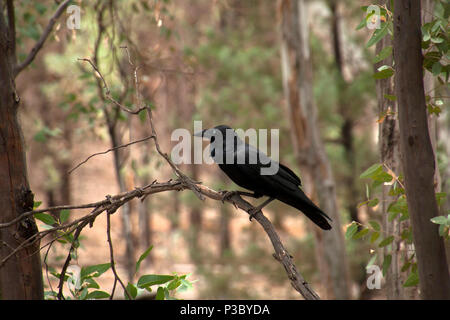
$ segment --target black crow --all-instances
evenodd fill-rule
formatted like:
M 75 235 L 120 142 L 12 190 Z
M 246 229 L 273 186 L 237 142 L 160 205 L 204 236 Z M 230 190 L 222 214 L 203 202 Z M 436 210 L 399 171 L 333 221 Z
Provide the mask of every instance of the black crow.
M 332 228 L 326 219 L 332 220 L 307 197 L 301 188 L 301 180 L 291 169 L 271 159 L 265 154 L 256 148 L 246 143 L 238 137 L 234 130 L 228 126 L 222 125 L 195 133 L 194 136 L 204 137 L 210 140 L 210 150 L 211 156 L 214 160 L 230 179 L 238 185 L 246 189 L 253 191 L 255 193 L 241 192 L 237 191 L 238 194 L 259 198 L 263 196 L 270 197 L 252 212 L 250 217 L 276 198 L 277 199 L 301 211 L 318 226 L 326 231 Z M 261 170 L 272 166 L 278 169 L 273 174 L 263 175 Z M 224 197 L 230 196 L 230 194 L 225 194 Z

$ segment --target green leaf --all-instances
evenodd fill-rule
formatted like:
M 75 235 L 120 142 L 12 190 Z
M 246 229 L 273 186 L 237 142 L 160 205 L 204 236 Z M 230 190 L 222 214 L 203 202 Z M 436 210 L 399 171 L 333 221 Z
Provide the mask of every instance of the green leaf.
M 395 202 L 391 203 L 388 207 L 387 212 L 392 213 L 399 213 L 406 214 L 408 213 L 408 209 L 407 202 L 405 197 L 401 197 Z
M 165 295 L 164 292 L 164 288 L 162 287 L 158 287 L 157 292 L 155 299 L 156 300 L 164 300 Z
M 394 70 L 391 68 L 387 68 L 375 73 L 373 76 L 376 79 L 385 79 L 390 77 L 394 74 Z
M 128 293 L 131 295 L 132 299 L 135 299 L 137 295 L 137 287 L 133 284 L 129 282 L 126 288 Z M 124 296 L 126 300 L 129 300 L 128 296 L 124 290 Z
M 370 201 L 371 200 L 368 200 L 364 201 L 358 204 L 357 207 L 358 208 L 359 208 L 364 205 L 368 204 Z
M 436 43 L 441 43 L 445 40 L 443 38 L 437 37 L 431 37 L 431 42 Z
M 442 66 L 440 63 L 441 62 L 435 62 L 432 66 L 432 73 L 434 76 L 438 76 L 441 72 Z
M 364 171 L 360 176 L 360 178 L 369 178 L 373 176 L 373 175 L 381 170 L 382 172 L 382 168 L 381 164 L 378 163 L 373 165 Z
M 401 214 L 398 212 L 391 212 L 390 214 L 389 212 L 388 221 L 391 222 L 399 215 Z
M 380 231 L 381 229 L 380 225 L 377 221 L 373 220 L 372 220 L 368 222 L 372 228 L 376 231 Z
M 380 62 L 385 59 L 392 54 L 392 46 L 386 46 L 388 47 L 384 47 L 373 60 L 373 63 L 377 63 Z
M 411 287 L 415 286 L 419 283 L 419 279 L 418 274 L 417 272 L 411 272 L 403 285 L 403 287 Z
M 442 224 L 440 225 L 439 226 L 439 235 L 443 237 L 447 234 L 446 233 L 448 233 L 448 231 L 446 232 L 447 228 L 446 225 Z
M 382 268 L 382 272 L 384 277 L 386 276 L 387 272 L 388 269 L 391 264 L 392 258 L 391 254 L 389 254 L 384 257 Z
M 106 292 L 97 290 L 92 292 L 87 295 L 86 299 L 105 299 L 110 297 L 110 294 Z
M 79 297 L 80 300 L 85 300 L 87 298 L 88 294 L 88 290 L 85 286 L 85 288 L 83 288 Z
M 168 289 L 166 288 L 168 287 L 164 287 L 163 289 L 164 291 L 164 295 L 166 300 L 177 300 L 174 298 L 170 297 L 170 294 Z
M 381 23 L 381 28 L 376 30 L 373 34 L 371 38 L 367 43 L 366 46 L 369 47 L 370 47 L 375 44 L 379 41 L 386 35 L 388 31 L 388 27 L 389 23 L 385 22 L 386 23 Z
M 380 242 L 379 245 L 380 249 L 382 247 L 384 247 L 392 243 L 394 239 L 394 236 L 391 236 L 387 237 Z
M 380 199 L 376 198 L 374 199 L 373 199 L 368 202 L 368 206 L 372 207 L 376 206 L 379 202 L 379 200 Z
M 34 210 L 38 208 L 42 203 L 42 201 L 34 201 L 33 206 L 33 208 Z
M 153 245 L 150 245 L 144 252 L 140 257 L 136 263 L 135 272 L 136 274 L 139 271 L 141 262 L 148 256 L 153 247 Z
M 443 225 L 447 224 L 447 218 L 444 216 L 437 216 L 435 217 L 430 219 L 431 221 L 432 222 L 436 224 L 441 224 L 439 225 L 445 224 Z
M 376 260 L 377 256 L 377 254 L 374 254 L 371 258 L 366 266 L 366 268 L 372 265 L 373 265 Z
M 92 278 L 87 278 L 83 280 L 85 281 L 84 282 L 88 284 L 87 287 L 88 288 L 100 289 L 100 287 L 96 281 Z
M 62 210 L 61 209 L 60 216 L 60 222 L 63 223 L 67 220 L 70 214 L 70 211 L 66 209 Z
M 373 243 L 379 238 L 380 234 L 379 232 L 373 232 L 370 239 L 370 242 Z
M 142 288 L 158 284 L 163 284 L 174 279 L 176 277 L 172 275 L 162 275 L 150 274 L 148 275 L 144 275 L 139 278 L 137 285 L 140 288 Z
M 33 215 L 35 216 L 34 217 L 39 220 L 43 222 L 48 225 L 51 225 L 56 224 L 56 220 L 50 214 L 42 213 L 37 213 Z
M 345 238 L 348 239 L 352 238 L 355 233 L 357 232 L 358 226 L 355 222 L 351 222 L 353 223 L 347 228 L 345 235 Z
M 181 287 L 177 290 L 179 291 L 183 291 L 191 289 L 193 286 L 191 282 L 187 280 L 183 279 L 179 280 L 181 281 Z
M 408 261 L 405 261 L 405 262 L 401 269 L 401 272 L 406 272 L 409 268 L 411 265 L 412 264 Z
M 355 29 L 355 30 L 359 30 L 366 26 L 367 25 L 367 21 L 366 18 L 362 20 Z
M 82 269 L 80 275 L 82 279 L 91 275 L 93 276 L 91 277 L 98 277 L 105 272 L 111 267 L 111 263 L 104 263 L 106 264 L 102 264 L 94 265 L 86 267 L 82 267 Z
M 167 285 L 167 289 L 170 290 L 174 290 L 181 285 L 181 280 L 177 278 L 173 280 Z
M 368 228 L 365 228 L 361 230 L 353 236 L 353 239 L 359 239 L 363 237 L 368 234 L 369 230 Z

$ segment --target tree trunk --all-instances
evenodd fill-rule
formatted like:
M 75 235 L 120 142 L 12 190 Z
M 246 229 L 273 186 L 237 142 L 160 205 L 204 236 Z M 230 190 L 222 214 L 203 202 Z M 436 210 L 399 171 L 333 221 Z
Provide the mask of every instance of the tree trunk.
M 335 62 L 338 72 L 337 82 L 338 84 L 338 111 L 343 121 L 341 128 L 341 137 L 342 145 L 344 149 L 345 163 L 348 169 L 345 178 L 345 184 L 347 185 L 346 202 L 346 206 L 352 221 L 360 222 L 357 209 L 359 196 L 359 191 L 357 187 L 355 179 L 358 175 L 356 171 L 356 161 L 354 145 L 353 131 L 354 125 L 353 112 L 348 107 L 343 100 L 343 94 L 347 88 L 347 84 L 344 78 L 343 73 L 344 64 L 342 56 L 339 26 L 339 17 L 337 5 L 338 1 L 334 0 L 329 0 L 329 5 L 332 15 L 332 20 L 331 29 L 333 37 L 333 47 Z
M 313 101 L 312 74 L 312 69 L 308 35 L 306 6 L 304 0 L 280 0 L 279 5 L 281 16 L 281 54 L 282 60 L 283 82 L 286 100 L 289 108 L 294 146 L 299 165 L 302 169 L 302 176 L 305 181 L 305 191 L 310 195 L 315 193 L 309 187 L 314 183 L 321 208 L 333 219 L 333 229 L 323 233 L 322 237 L 316 236 L 316 240 L 323 238 L 323 250 L 326 263 L 321 263 L 317 265 L 325 267 L 320 270 L 323 282 L 331 298 L 346 299 L 350 298 L 346 253 L 341 228 L 336 196 L 336 188 L 329 161 L 321 140 L 317 123 L 316 108 Z M 321 246 L 320 242 L 316 245 Z
M 11 38 L 2 13 L 0 10 L 0 223 L 8 222 L 25 212 L 33 209 L 33 194 L 29 188 L 23 139 L 17 116 L 19 101 L 15 88 L 13 70 L 15 59 L 11 46 L 16 40 Z M 8 259 L 6 263 L 0 268 L 0 299 L 43 299 L 43 284 L 41 264 L 39 249 L 39 241 L 33 245 L 19 251 Z M 34 218 L 30 217 L 22 222 L 0 230 L 0 262 L 24 241 L 38 232 Z
M 436 154 L 437 140 L 437 115 L 433 114 L 429 114 L 428 119 L 428 124 L 430 137 L 433 150 L 434 154 Z M 435 1 L 431 0 L 423 0 L 422 21 L 422 25 L 429 22 L 433 21 L 434 5 Z M 429 95 L 433 95 L 434 82 L 434 78 L 431 72 L 425 69 L 424 70 L 424 92 L 428 93 Z M 435 192 L 441 192 L 441 176 L 439 170 L 438 164 L 437 157 L 435 157 L 435 173 L 434 177 L 435 187 Z
M 397 112 L 398 110 L 396 101 L 391 101 L 384 96 L 387 95 L 394 95 L 394 87 L 393 78 L 376 80 L 376 89 L 378 105 L 378 112 L 380 116 L 385 115 L 384 120 L 379 123 L 379 141 L 380 161 L 398 175 L 401 173 L 400 152 L 400 143 Z M 386 233 L 395 237 L 391 245 L 387 246 L 383 249 L 384 255 L 391 254 L 392 258 L 391 264 L 387 271 L 386 277 L 387 299 L 405 299 L 403 284 L 404 278 L 401 273 L 401 255 L 399 251 L 401 244 L 401 232 L 405 228 L 404 224 L 408 221 L 402 222 L 396 219 L 389 223 L 387 210 L 390 204 L 396 201 L 399 196 L 388 196 L 391 186 L 383 184 L 380 203 L 383 229 Z M 386 36 L 376 44 L 376 55 L 384 48 L 393 45 L 390 36 Z M 380 62 L 375 65 L 375 70 L 382 65 L 393 66 L 393 58 L 391 56 Z M 390 6 L 388 0 L 386 5 Z
M 446 258 L 443 238 L 438 235 L 438 226 L 429 220 L 439 214 L 434 189 L 435 160 L 429 133 L 425 100 L 423 78 L 423 59 L 421 49 L 421 20 L 420 1 L 394 1 L 394 44 L 395 78 L 395 90 L 399 107 L 400 138 L 407 200 L 413 232 L 413 236 L 417 259 L 421 297 L 425 299 L 450 299 L 450 278 Z

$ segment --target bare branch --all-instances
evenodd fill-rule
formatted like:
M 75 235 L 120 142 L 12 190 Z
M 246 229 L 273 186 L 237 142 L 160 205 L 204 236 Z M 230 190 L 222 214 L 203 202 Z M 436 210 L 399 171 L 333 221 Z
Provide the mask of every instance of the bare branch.
M 81 162 L 73 168 L 69 170 L 69 174 L 76 170 L 78 168 L 85 163 L 90 159 L 95 156 L 105 154 L 114 150 L 127 147 L 134 144 L 149 140 L 150 139 L 154 138 L 154 136 L 152 135 L 138 140 L 137 140 L 121 145 L 114 147 L 102 152 L 95 153 L 86 158 L 85 160 Z
M 66 229 L 70 227 L 75 227 L 71 230 L 79 230 L 88 224 L 92 223 L 93 219 L 104 211 L 111 213 L 116 211 L 122 205 L 135 198 L 141 198 L 147 195 L 168 191 L 180 191 L 188 189 L 192 190 L 191 187 L 181 180 L 176 180 L 163 183 L 153 183 L 141 188 L 113 196 L 108 196 L 107 199 L 94 203 L 81 205 L 77 208 L 83 208 L 95 206 L 95 210 L 89 214 L 63 226 L 57 226 L 50 229 L 39 232 L 33 239 L 28 239 L 24 245 L 22 244 L 0 263 L 0 268 L 10 256 L 14 255 L 17 250 L 30 245 L 55 230 Z M 292 285 L 305 299 L 312 300 L 320 299 L 298 271 L 290 255 L 284 247 L 275 229 L 269 220 L 259 211 L 254 216 L 255 220 L 261 225 L 268 236 L 272 244 L 275 251 L 274 258 L 283 265 Z M 228 202 L 250 214 L 254 208 L 251 204 L 240 197 L 240 195 L 236 194 L 228 198 L 223 197 L 224 192 L 219 192 L 200 184 L 196 184 L 196 188 L 202 195 L 214 200 Z M 20 217 L 29 216 L 35 212 L 54 211 L 56 207 L 27 212 Z M 76 210 L 77 206 L 69 206 Z M 67 208 L 68 206 L 61 206 Z
M 23 62 L 15 66 L 14 71 L 14 75 L 16 76 L 33 61 L 39 51 L 40 51 L 53 28 L 53 27 L 58 19 L 67 7 L 71 0 L 66 0 L 61 3 L 54 14 L 49 21 L 41 36 L 31 50 L 28 55 Z
M 83 61 L 87 62 L 91 65 L 95 72 L 95 77 L 100 78 L 103 84 L 103 88 L 105 89 L 105 97 L 110 101 L 116 105 L 118 107 L 125 112 L 132 114 L 137 114 L 146 109 L 146 106 L 140 107 L 136 110 L 134 111 L 130 109 L 123 105 L 112 97 L 111 94 L 109 87 L 104 77 L 98 68 L 91 59 L 87 58 L 78 58 L 79 61 Z

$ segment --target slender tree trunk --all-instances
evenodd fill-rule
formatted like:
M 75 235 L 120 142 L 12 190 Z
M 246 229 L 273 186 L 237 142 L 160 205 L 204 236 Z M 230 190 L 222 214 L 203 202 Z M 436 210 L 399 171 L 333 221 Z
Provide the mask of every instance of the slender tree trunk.
M 19 98 L 16 92 L 13 71 L 15 60 L 13 49 L 11 45 L 15 42 L 8 30 L 0 7 L 0 223 L 8 222 L 25 212 L 33 209 L 33 194 L 30 189 L 28 181 L 24 146 L 22 132 L 17 117 L 17 113 L 19 105 Z M 43 284 L 41 264 L 39 249 L 39 241 L 33 245 L 19 251 L 8 259 L 6 263 L 0 267 L 0 299 L 43 299 Z M 8 228 L 0 229 L 0 262 L 23 242 L 38 232 L 34 218 L 30 217 L 23 221 Z
M 411 1 L 403 0 L 394 2 L 394 44 L 395 78 L 395 90 L 399 107 L 400 138 L 407 200 L 413 232 L 413 236 L 417 259 L 421 297 L 425 299 L 450 299 L 450 277 L 448 269 L 443 238 L 438 235 L 438 226 L 430 222 L 431 218 L 439 215 L 434 188 L 435 160 L 428 128 L 428 119 L 425 102 L 423 78 L 423 59 L 421 49 L 421 9 L 419 1 Z
M 428 114 L 428 124 L 430 137 L 433 150 L 434 154 L 436 154 L 437 140 L 437 116 L 434 114 Z M 431 0 L 422 1 L 423 6 L 422 13 L 422 25 L 429 22 L 433 21 L 434 5 L 435 1 Z M 431 95 L 436 94 L 433 90 L 434 86 L 434 78 L 431 72 L 425 69 L 424 70 L 424 91 Z M 435 187 L 435 192 L 441 192 L 441 176 L 439 170 L 438 164 L 437 157 L 435 157 L 435 173 L 434 177 Z
M 378 112 L 380 116 L 385 115 L 384 119 L 379 124 L 379 143 L 381 163 L 385 165 L 398 175 L 401 173 L 400 152 L 400 142 L 397 113 L 398 109 L 396 101 L 392 101 L 386 98 L 385 95 L 394 95 L 394 87 L 393 78 L 376 80 L 376 87 L 378 106 Z M 392 258 L 391 264 L 387 271 L 386 279 L 387 295 L 388 299 L 405 299 L 403 285 L 404 277 L 401 272 L 401 255 L 399 251 L 402 242 L 401 237 L 401 233 L 404 228 L 407 221 L 401 222 L 397 219 L 393 220 L 392 222 L 388 221 L 388 215 L 387 210 L 390 204 L 396 201 L 399 196 L 391 196 L 387 194 L 392 186 L 382 184 L 381 209 L 383 229 L 386 233 L 395 237 L 391 245 L 387 246 L 383 249 L 384 255 L 391 254 Z M 377 55 L 382 49 L 393 45 L 390 36 L 386 36 L 377 43 L 376 50 Z M 385 65 L 392 66 L 393 62 L 392 55 L 383 61 L 375 64 L 375 68 Z M 385 4 L 389 6 L 389 0 Z
M 342 53 L 339 28 L 339 20 L 340 18 L 337 5 L 339 1 L 333 0 L 329 0 L 329 5 L 332 15 L 332 21 L 331 28 L 333 39 L 333 48 L 336 66 L 338 71 L 338 76 L 337 80 L 338 86 L 338 111 L 342 118 L 343 122 L 341 129 L 341 138 L 344 151 L 346 165 L 348 169 L 345 178 L 345 184 L 347 185 L 346 206 L 352 221 L 360 222 L 357 208 L 359 196 L 359 192 L 356 184 L 355 177 L 357 177 L 356 166 L 353 132 L 354 124 L 353 113 L 351 109 L 347 106 L 343 100 L 343 94 L 348 87 L 343 75 L 344 62 L 342 57 Z
M 302 169 L 302 178 L 306 177 L 304 185 L 308 188 L 309 183 L 314 182 L 317 196 L 321 207 L 333 220 L 333 229 L 323 233 L 323 237 L 315 237 L 323 247 L 325 263 L 319 263 L 319 267 L 329 267 L 320 271 L 323 283 L 328 290 L 330 298 L 345 299 L 350 298 L 346 255 L 344 242 L 340 225 L 340 218 L 337 206 L 336 187 L 328 158 L 321 140 L 317 124 L 316 108 L 313 101 L 311 56 L 309 47 L 307 14 L 304 0 L 280 0 L 279 5 L 281 16 L 281 49 L 283 81 L 286 100 L 289 106 L 293 140 L 299 165 Z

